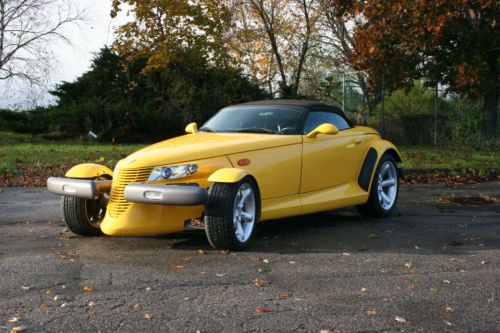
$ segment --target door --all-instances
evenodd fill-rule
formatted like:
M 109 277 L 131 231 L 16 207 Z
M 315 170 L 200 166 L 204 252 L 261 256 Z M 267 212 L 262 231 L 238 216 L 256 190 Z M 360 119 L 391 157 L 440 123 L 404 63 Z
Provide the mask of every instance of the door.
M 359 156 L 363 154 L 364 144 L 365 138 L 350 127 L 346 119 L 341 115 L 333 112 L 323 111 L 310 111 L 308 115 L 304 126 L 302 174 L 301 181 L 300 192 L 305 193 L 329 188 L 341 185 L 353 180 L 357 180 L 357 174 L 359 171 Z M 309 138 L 305 135 L 323 123 L 330 123 L 336 126 L 340 130 L 336 135 L 319 135 L 315 138 Z

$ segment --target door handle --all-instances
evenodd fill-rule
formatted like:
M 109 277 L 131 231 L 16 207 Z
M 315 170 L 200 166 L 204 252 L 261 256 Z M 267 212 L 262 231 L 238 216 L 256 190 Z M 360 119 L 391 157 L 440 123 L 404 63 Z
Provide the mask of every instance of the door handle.
M 346 144 L 346 148 L 353 148 L 358 145 L 362 143 L 364 141 L 361 139 L 355 139 L 352 141 L 347 145 Z
M 355 139 L 354 142 L 356 145 L 361 143 L 364 141 L 361 139 Z

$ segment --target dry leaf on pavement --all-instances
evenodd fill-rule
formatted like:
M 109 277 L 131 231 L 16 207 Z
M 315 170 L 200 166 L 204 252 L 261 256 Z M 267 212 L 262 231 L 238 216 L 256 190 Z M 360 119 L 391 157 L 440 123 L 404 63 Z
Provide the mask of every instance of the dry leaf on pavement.
M 83 289 L 83 291 L 89 293 L 94 291 L 93 287 L 88 286 L 84 286 Z
M 445 312 L 445 313 L 449 314 L 454 313 L 454 311 L 452 307 L 448 305 L 447 305 L 444 310 Z
M 407 323 L 407 320 L 403 317 L 399 316 L 395 316 L 395 318 L 394 318 L 396 322 L 401 323 Z
M 253 281 L 256 287 L 260 287 L 265 283 L 263 279 L 257 278 Z
M 258 313 L 267 313 L 272 312 L 272 310 L 268 308 L 257 308 L 256 311 Z
M 155 316 L 151 313 L 145 313 L 144 316 L 145 319 L 149 319 L 148 320 L 153 318 Z
M 376 309 L 374 307 L 373 309 L 369 309 L 367 312 L 368 315 L 371 316 L 376 315 L 377 313 Z
M 13 333 L 24 332 L 27 328 L 24 326 L 17 326 L 19 327 L 15 327 L 11 329 L 10 329 L 9 333 Z

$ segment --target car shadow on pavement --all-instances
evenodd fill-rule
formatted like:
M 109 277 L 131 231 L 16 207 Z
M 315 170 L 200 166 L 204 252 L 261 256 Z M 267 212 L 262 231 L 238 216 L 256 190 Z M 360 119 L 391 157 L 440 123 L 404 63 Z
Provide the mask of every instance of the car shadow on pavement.
M 245 252 L 262 252 L 282 254 L 293 253 L 307 253 L 324 252 L 328 253 L 379 252 L 434 254 L 438 253 L 447 254 L 451 253 L 458 254 L 483 248 L 500 248 L 500 238 L 495 235 L 500 223 L 493 218 L 481 218 L 476 221 L 468 216 L 439 215 L 431 216 L 407 215 L 397 211 L 392 217 L 377 219 L 370 219 L 362 217 L 353 209 L 342 209 L 342 210 L 263 222 L 257 226 L 252 242 Z M 203 231 L 164 236 L 166 238 L 179 240 L 171 245 L 173 249 L 186 250 L 211 250 L 210 246 Z

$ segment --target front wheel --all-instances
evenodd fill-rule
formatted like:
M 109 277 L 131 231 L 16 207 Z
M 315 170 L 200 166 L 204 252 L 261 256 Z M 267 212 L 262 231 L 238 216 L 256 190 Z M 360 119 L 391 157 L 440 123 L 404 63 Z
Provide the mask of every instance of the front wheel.
M 73 233 L 83 236 L 97 236 L 102 234 L 100 227 L 100 225 L 105 215 L 107 201 L 102 194 L 98 200 L 90 200 L 66 196 L 62 198 L 63 214 L 66 225 Z
M 237 251 L 242 250 L 248 246 L 252 237 L 255 225 L 258 221 L 260 216 L 260 197 L 256 185 L 250 177 L 246 177 L 234 184 L 220 183 L 213 183 L 209 190 L 209 198 L 206 206 L 205 217 L 206 235 L 211 245 L 216 249 Z
M 385 154 L 381 159 L 376 170 L 373 180 L 368 201 L 366 204 L 357 206 L 357 210 L 363 215 L 369 217 L 385 217 L 390 215 L 393 211 L 396 205 L 399 191 L 399 172 L 394 158 L 390 155 Z

